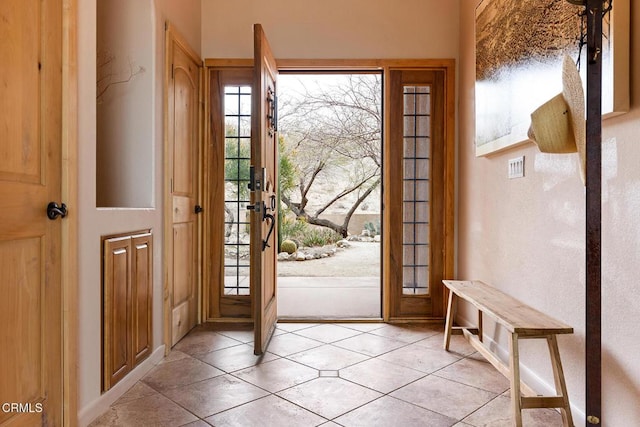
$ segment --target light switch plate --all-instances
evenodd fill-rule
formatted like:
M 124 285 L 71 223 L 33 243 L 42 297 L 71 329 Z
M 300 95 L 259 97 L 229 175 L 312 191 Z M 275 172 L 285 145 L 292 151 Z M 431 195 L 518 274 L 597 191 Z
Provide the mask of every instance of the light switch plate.
M 520 178 L 524 177 L 524 156 L 521 157 L 510 159 L 508 163 L 508 179 Z

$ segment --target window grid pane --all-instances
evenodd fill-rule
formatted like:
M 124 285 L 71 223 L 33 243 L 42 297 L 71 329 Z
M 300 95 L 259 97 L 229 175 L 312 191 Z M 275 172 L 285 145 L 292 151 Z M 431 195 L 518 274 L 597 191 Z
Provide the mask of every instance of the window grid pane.
M 424 295 L 429 293 L 429 221 L 430 201 L 429 197 L 430 177 L 430 86 L 405 86 L 404 90 L 403 129 L 404 141 L 403 154 L 403 290 L 403 295 Z
M 249 263 L 250 255 L 250 226 L 246 209 L 249 202 L 249 194 L 248 190 L 251 141 L 251 86 L 226 86 L 224 100 L 225 132 L 225 178 L 224 266 L 224 280 L 223 295 L 250 295 L 250 267 Z

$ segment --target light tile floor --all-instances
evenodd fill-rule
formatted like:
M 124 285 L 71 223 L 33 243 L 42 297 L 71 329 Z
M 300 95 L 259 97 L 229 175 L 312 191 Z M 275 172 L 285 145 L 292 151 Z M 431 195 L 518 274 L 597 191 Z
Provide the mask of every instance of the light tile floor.
M 208 324 L 199 326 L 176 345 L 169 355 L 90 426 L 230 426 L 247 427 L 344 426 L 383 427 L 440 426 L 512 426 L 507 380 L 477 354 L 461 336 L 453 336 L 450 353 L 442 349 L 442 325 L 390 325 L 382 323 L 336 324 L 280 323 L 267 352 L 263 357 L 253 356 L 253 332 L 249 326 Z M 561 414 L 549 409 L 523 410 L 525 426 L 562 426 Z

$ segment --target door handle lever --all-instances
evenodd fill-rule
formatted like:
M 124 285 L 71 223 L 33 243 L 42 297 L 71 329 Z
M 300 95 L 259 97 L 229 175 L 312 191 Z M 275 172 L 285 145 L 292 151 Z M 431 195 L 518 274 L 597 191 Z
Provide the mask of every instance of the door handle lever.
M 250 165 L 249 178 L 248 189 L 251 191 L 255 191 L 255 167 L 252 165 Z
M 270 227 L 268 233 L 266 237 L 263 241 L 262 251 L 266 250 L 267 247 L 270 247 L 269 242 L 268 244 L 271 235 L 273 231 L 275 224 L 275 219 L 274 215 L 270 214 L 265 214 L 264 216 L 265 220 L 270 220 Z

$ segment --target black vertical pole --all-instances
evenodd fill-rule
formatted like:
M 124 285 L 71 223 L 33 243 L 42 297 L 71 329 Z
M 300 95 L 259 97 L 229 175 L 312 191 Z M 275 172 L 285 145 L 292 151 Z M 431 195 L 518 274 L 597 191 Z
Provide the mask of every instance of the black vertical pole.
M 602 120 L 601 105 L 602 83 L 602 20 L 603 0 L 586 0 L 587 24 L 587 42 L 586 139 L 586 405 L 587 425 L 602 425 L 601 412 L 601 142 Z

